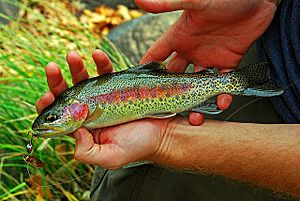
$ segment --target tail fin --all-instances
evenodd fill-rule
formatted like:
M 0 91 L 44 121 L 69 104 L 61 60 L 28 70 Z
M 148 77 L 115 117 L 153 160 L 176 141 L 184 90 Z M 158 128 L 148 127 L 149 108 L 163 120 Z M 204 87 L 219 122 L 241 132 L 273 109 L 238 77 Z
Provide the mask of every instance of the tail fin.
M 248 80 L 249 86 L 243 91 L 243 95 L 250 96 L 267 97 L 271 97 L 281 95 L 284 91 L 284 90 L 267 82 L 270 81 L 270 64 L 266 62 L 262 63 L 259 63 L 244 67 L 238 69 L 237 72 L 243 75 Z

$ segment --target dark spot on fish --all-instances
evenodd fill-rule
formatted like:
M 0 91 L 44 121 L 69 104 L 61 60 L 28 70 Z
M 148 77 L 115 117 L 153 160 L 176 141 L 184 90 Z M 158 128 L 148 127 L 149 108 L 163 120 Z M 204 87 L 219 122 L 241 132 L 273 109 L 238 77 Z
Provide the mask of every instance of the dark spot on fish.
M 170 96 L 170 94 L 168 93 L 166 93 L 166 97 L 169 98 Z
M 178 100 L 180 98 L 179 95 L 177 95 L 174 97 Z

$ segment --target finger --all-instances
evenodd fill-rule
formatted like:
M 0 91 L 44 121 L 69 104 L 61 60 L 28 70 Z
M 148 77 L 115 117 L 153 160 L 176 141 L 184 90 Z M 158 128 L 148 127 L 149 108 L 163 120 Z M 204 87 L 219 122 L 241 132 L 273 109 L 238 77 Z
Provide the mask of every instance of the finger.
M 204 115 L 200 113 L 194 112 L 190 112 L 189 117 L 189 121 L 191 125 L 195 126 L 199 126 L 203 124 L 204 122 Z
M 124 164 L 122 161 L 123 156 L 124 152 L 117 151 L 119 150 L 117 149 L 115 144 L 106 144 L 102 145 L 94 143 L 93 135 L 87 130 L 83 128 L 81 128 L 73 134 L 76 139 L 75 153 L 74 155 L 75 159 L 81 162 L 101 166 L 106 168 L 113 169 L 120 167 Z
M 228 109 L 230 106 L 233 100 L 233 97 L 231 95 L 227 94 L 222 94 L 218 96 L 217 99 L 217 104 L 219 109 L 224 110 Z
M 135 0 L 136 4 L 142 8 L 144 10 L 148 12 L 155 13 L 167 12 L 171 11 L 189 9 L 195 9 L 195 8 L 199 9 L 204 8 L 205 5 L 204 5 L 206 1 L 202 1 L 184 0 Z
M 111 61 L 107 55 L 103 51 L 99 50 L 95 50 L 92 56 L 93 56 L 93 58 L 97 67 L 97 71 L 99 75 L 107 74 L 113 72 L 113 67 Z
M 224 110 L 228 109 L 230 106 L 233 100 L 233 97 L 231 95 L 227 94 L 222 94 L 217 97 L 217 104 L 219 109 Z M 223 73 L 227 73 L 236 70 L 232 68 L 222 68 L 218 70 Z
M 68 88 L 67 84 L 63 78 L 62 74 L 57 64 L 53 62 L 50 62 L 46 67 L 46 73 L 48 85 L 50 90 L 53 94 L 56 97 Z
M 154 61 L 163 61 L 165 60 L 172 54 L 173 50 L 173 49 L 170 44 L 171 34 L 171 32 L 173 31 L 169 30 L 163 34 L 147 51 L 141 60 L 140 64 L 141 63 L 144 63 Z
M 75 51 L 70 51 L 67 55 L 67 57 L 66 58 L 68 63 L 72 78 L 72 82 L 74 85 L 83 80 L 85 80 L 89 78 L 88 72 L 84 66 L 82 59 Z
M 55 98 L 53 94 L 54 93 L 48 92 L 42 96 L 37 102 L 36 105 L 36 109 L 39 115 L 40 114 L 41 114 L 42 111 L 52 103 L 54 102 Z
M 171 72 L 184 72 L 188 64 L 188 62 L 185 58 L 181 57 L 178 53 L 174 53 L 174 54 L 170 60 L 167 65 L 168 70 Z

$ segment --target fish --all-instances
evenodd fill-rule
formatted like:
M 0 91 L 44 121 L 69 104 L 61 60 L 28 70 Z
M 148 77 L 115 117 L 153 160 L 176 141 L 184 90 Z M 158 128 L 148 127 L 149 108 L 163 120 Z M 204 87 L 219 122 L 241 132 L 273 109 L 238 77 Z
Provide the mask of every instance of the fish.
M 166 66 L 159 62 L 150 62 L 145 64 L 136 66 L 125 70 L 92 78 L 82 81 L 60 94 L 54 102 L 49 106 L 37 117 L 32 125 L 32 129 L 37 136 L 46 138 L 69 134 L 77 130 L 81 127 L 91 130 L 120 124 L 144 118 L 153 118 L 160 119 L 173 117 L 177 114 L 186 111 L 193 111 L 208 114 L 218 114 L 222 112 L 217 106 L 215 99 L 217 95 L 226 93 L 233 95 L 253 96 L 262 97 L 271 97 L 281 95 L 284 90 L 269 83 L 270 77 L 270 64 L 266 63 L 261 63 L 237 69 L 236 71 L 225 73 L 218 72 L 211 69 L 195 73 L 172 73 L 168 72 Z

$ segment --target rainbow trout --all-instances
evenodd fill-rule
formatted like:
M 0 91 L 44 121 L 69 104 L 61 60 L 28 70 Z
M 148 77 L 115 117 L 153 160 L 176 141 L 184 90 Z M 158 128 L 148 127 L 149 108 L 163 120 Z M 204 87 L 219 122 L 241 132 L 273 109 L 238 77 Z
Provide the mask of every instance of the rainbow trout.
M 214 101 L 216 96 L 223 93 L 238 95 L 265 97 L 270 97 L 282 94 L 283 90 L 267 83 L 269 79 L 269 67 L 267 63 L 253 65 L 239 69 L 235 72 L 223 73 L 213 72 L 209 70 L 192 74 L 188 73 L 169 73 L 162 63 L 151 62 L 146 64 L 137 66 L 124 71 L 113 73 L 92 78 L 81 82 L 63 92 L 53 103 L 42 112 L 33 123 L 32 128 L 36 136 L 45 137 L 52 137 L 71 133 L 82 127 L 89 129 L 93 129 L 115 125 L 143 118 L 167 118 L 172 117 L 178 113 L 185 111 L 195 111 L 210 114 L 217 114 L 221 112 Z

